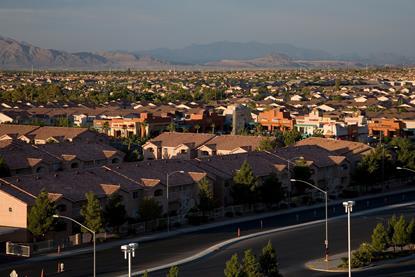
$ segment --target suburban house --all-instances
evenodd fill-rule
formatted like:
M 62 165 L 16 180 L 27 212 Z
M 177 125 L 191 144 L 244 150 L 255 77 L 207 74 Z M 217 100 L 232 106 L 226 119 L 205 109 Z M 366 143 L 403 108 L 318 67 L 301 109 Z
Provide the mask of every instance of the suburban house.
M 405 124 L 401 120 L 390 118 L 374 118 L 368 121 L 368 126 L 369 136 L 380 138 L 385 137 L 390 137 L 390 138 L 403 136 L 404 132 Z
M 258 123 L 269 131 L 271 132 L 275 130 L 281 131 L 292 130 L 294 126 L 295 122 L 291 117 L 290 112 L 284 109 L 280 108 L 276 108 L 270 110 L 259 113 L 258 118 Z
M 227 155 L 231 154 L 244 153 L 254 151 L 259 147 L 260 143 L 265 137 L 260 136 L 253 136 L 231 135 L 222 135 L 220 136 L 216 136 L 202 145 L 197 148 L 197 157 L 201 158 L 218 155 Z
M 216 136 L 214 134 L 198 133 L 188 133 L 168 132 L 164 132 L 158 136 L 146 142 L 143 146 L 143 151 L 144 159 L 148 160 L 157 159 L 185 159 L 189 160 L 197 157 L 197 148 L 210 140 Z
M 172 123 L 172 119 L 169 117 L 162 117 L 154 116 L 150 113 L 140 113 L 139 117 L 125 118 L 99 119 L 94 120 L 94 128 L 100 132 L 114 137 L 125 137 L 125 138 L 133 136 L 145 137 L 151 135 L 157 134 L 167 129 L 168 126 Z

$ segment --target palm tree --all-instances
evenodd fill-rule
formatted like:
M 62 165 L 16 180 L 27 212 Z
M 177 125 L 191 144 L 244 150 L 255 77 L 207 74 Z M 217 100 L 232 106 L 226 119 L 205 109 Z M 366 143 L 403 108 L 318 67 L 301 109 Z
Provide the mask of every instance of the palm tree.
M 211 126 L 212 130 L 212 134 L 216 133 L 215 132 L 215 123 L 212 123 Z
M 197 133 L 199 133 L 199 129 L 202 127 L 198 124 L 196 124 L 195 126 L 194 124 L 194 129 L 195 129 Z

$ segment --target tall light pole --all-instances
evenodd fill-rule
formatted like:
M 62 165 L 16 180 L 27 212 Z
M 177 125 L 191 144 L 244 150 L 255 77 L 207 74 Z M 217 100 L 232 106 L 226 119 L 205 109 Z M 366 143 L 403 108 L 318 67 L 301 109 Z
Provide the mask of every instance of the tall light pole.
M 300 182 L 308 185 L 316 189 L 321 192 L 325 195 L 325 244 L 325 260 L 327 263 L 329 256 L 329 249 L 328 230 L 328 192 L 323 190 L 316 186 L 308 182 L 302 180 L 294 179 L 290 179 L 291 182 Z
M 88 231 L 92 233 L 93 237 L 93 277 L 96 277 L 96 232 L 93 230 L 89 228 L 72 218 L 66 216 L 60 215 L 55 214 L 54 216 L 53 214 L 53 218 L 61 218 L 69 220 L 77 224 Z
M 128 277 L 131 277 L 131 257 L 135 258 L 135 251 L 138 247 L 138 243 L 129 243 L 129 244 L 121 246 L 121 250 L 124 254 L 124 258 L 127 259 L 128 257 Z
M 350 226 L 350 214 L 355 203 L 354 201 L 346 201 L 348 202 L 343 202 L 343 206 L 345 207 L 345 211 L 348 215 L 348 276 L 351 277 L 351 244 L 350 233 L 351 235 Z
M 170 224 L 169 207 L 169 177 L 177 173 L 183 174 L 185 172 L 182 170 L 178 171 L 174 171 L 166 174 L 166 187 L 167 187 L 166 191 L 167 207 L 167 229 L 169 233 L 170 231 Z

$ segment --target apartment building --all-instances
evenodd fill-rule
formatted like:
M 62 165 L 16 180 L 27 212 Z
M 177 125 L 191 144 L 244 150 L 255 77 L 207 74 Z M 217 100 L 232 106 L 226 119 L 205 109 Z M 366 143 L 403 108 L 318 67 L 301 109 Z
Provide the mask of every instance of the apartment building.
M 280 108 L 276 108 L 266 111 L 260 112 L 258 116 L 258 123 L 269 131 L 272 132 L 275 130 L 282 131 L 291 130 L 294 128 L 295 120 L 291 118 L 290 112 L 284 109 Z

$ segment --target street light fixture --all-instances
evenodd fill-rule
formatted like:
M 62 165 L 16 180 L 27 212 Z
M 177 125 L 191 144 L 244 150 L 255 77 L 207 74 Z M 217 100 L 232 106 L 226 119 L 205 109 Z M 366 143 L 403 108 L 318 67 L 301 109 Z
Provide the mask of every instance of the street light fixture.
M 396 167 L 397 170 L 404 170 L 409 171 L 415 173 L 415 170 L 409 168 L 403 167 Z
M 167 231 L 170 232 L 170 224 L 169 207 L 169 177 L 177 173 L 184 174 L 184 171 L 182 170 L 178 171 L 174 171 L 166 174 L 166 180 L 167 178 L 166 185 L 167 189 L 166 190 L 167 208 Z
M 53 218 L 61 218 L 69 220 L 77 224 L 88 231 L 92 233 L 93 237 L 93 277 L 96 277 L 96 232 L 93 230 L 89 228 L 72 218 L 66 216 L 60 215 L 55 214 L 54 216 L 53 214 Z
M 328 236 L 328 192 L 323 190 L 316 186 L 308 182 L 302 180 L 294 179 L 290 179 L 291 182 L 300 182 L 308 185 L 323 193 L 325 196 L 325 244 L 325 261 L 328 262 L 329 245 Z
M 351 250 L 350 227 L 350 214 L 352 211 L 354 204 L 355 206 L 355 201 L 346 201 L 348 202 L 343 202 L 343 206 L 345 207 L 345 211 L 348 215 L 348 276 L 351 277 Z
M 128 277 L 131 277 L 131 257 L 135 258 L 135 251 L 138 247 L 138 243 L 129 243 L 129 244 L 121 246 L 121 250 L 124 254 L 124 258 L 127 259 L 128 259 Z

